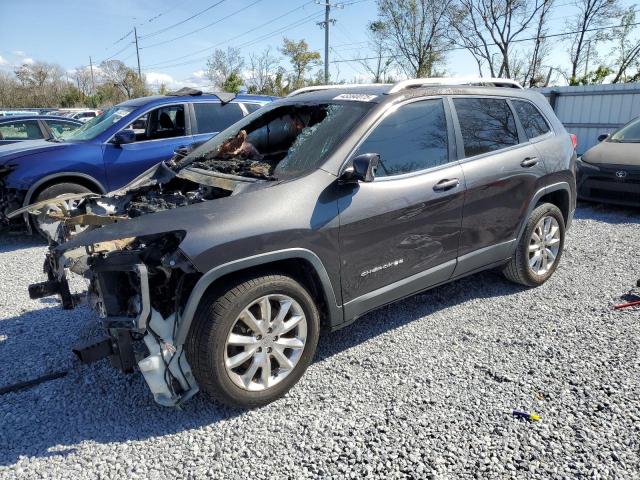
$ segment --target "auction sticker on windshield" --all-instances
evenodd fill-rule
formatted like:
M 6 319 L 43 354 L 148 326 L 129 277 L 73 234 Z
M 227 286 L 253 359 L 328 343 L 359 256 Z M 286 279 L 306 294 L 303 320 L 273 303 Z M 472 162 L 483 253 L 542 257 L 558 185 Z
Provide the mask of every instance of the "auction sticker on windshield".
M 333 100 L 341 100 L 362 101 L 367 102 L 371 101 L 377 97 L 376 95 L 365 94 L 351 93 L 344 93 L 335 97 Z

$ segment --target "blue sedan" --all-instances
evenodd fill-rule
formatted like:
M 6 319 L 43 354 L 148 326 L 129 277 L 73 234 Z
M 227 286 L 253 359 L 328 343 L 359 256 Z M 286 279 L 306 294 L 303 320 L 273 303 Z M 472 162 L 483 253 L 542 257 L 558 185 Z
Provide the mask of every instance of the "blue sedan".
M 22 115 L 0 118 L 0 145 L 4 145 L 31 140 L 37 140 L 42 139 L 47 140 L 71 132 L 84 124 L 80 120 L 56 116 L 44 115 Z
M 191 90 L 186 94 L 145 97 L 127 101 L 108 109 L 76 130 L 48 140 L 35 140 L 0 146 L 0 223 L 13 228 L 23 228 L 15 220 L 9 221 L 6 215 L 17 209 L 35 202 L 73 193 L 104 193 L 118 189 L 158 162 L 170 159 L 175 151 L 202 143 L 250 113 L 275 99 L 276 97 L 253 95 L 206 94 Z M 45 219 L 45 214 L 35 218 L 33 224 L 39 230 L 39 222 Z M 29 232 L 32 225 L 24 215 Z

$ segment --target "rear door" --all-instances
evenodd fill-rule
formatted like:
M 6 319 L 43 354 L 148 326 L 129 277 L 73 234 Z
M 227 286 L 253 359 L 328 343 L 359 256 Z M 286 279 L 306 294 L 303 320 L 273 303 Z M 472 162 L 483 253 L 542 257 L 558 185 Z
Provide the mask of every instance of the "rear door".
M 221 131 L 243 118 L 245 112 L 239 103 L 232 102 L 225 104 L 213 102 L 195 102 L 192 104 L 193 114 L 193 138 L 195 144 L 199 144 L 208 140 Z
M 451 101 L 455 115 L 458 150 L 467 190 L 464 204 L 458 266 L 454 275 L 467 273 L 476 269 L 511 257 L 519 227 L 527 212 L 531 198 L 538 189 L 540 178 L 546 174 L 543 162 L 534 146 L 528 142 L 507 99 L 494 97 L 475 97 L 454 97 Z
M 411 101 L 391 108 L 367 135 L 351 157 L 366 153 L 380 154 L 380 164 L 373 182 L 354 185 L 339 199 L 340 225 L 341 273 L 346 318 L 354 317 L 380 305 L 447 280 L 453 272 L 458 248 L 464 192 L 464 181 L 461 168 L 452 149 L 453 131 L 448 120 L 449 112 L 443 98 L 432 98 Z
M 146 170 L 157 163 L 171 159 L 176 149 L 188 147 L 192 142 L 188 121 L 185 121 L 186 104 L 178 103 L 170 105 L 165 105 L 151 110 L 141 115 L 125 128 L 132 130 L 136 133 L 136 141 L 128 144 L 116 145 L 110 141 L 104 144 L 104 162 L 109 184 L 111 190 L 121 187 Z

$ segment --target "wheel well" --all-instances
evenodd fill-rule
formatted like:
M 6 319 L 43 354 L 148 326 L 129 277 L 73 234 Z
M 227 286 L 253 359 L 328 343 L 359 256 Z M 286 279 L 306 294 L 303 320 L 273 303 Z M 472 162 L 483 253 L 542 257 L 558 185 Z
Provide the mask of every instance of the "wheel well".
M 554 205 L 559 208 L 563 216 L 566 225 L 566 223 L 569 217 L 570 201 L 568 191 L 561 189 L 546 194 L 539 199 L 538 204 L 546 203 L 550 203 Z
M 63 183 L 74 183 L 83 186 L 96 193 L 104 193 L 104 189 L 98 184 L 98 182 L 86 177 L 72 176 L 61 176 L 59 177 L 52 178 L 44 182 L 34 190 L 28 199 L 29 203 L 39 195 L 42 191 L 51 186 Z
M 204 295 L 213 294 L 232 283 L 245 280 L 247 277 L 270 273 L 279 273 L 287 275 L 293 278 L 305 287 L 315 301 L 319 311 L 322 327 L 330 328 L 328 302 L 321 281 L 315 269 L 309 261 L 301 258 L 292 258 L 290 259 L 279 260 L 240 270 L 224 275 L 216 279 L 207 289 Z

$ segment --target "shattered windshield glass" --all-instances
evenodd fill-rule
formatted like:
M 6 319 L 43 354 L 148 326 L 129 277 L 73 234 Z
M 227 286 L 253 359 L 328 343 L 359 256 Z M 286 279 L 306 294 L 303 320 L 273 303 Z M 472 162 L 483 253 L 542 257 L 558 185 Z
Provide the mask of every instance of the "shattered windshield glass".
M 354 126 L 372 107 L 372 103 L 349 102 L 337 103 L 328 102 L 317 104 L 300 104 L 272 105 L 259 110 L 241 120 L 195 150 L 180 162 L 180 167 L 188 165 L 206 170 L 211 170 L 227 174 L 248 176 L 256 178 L 269 179 L 289 178 L 307 173 L 319 167 L 328 155 Z

